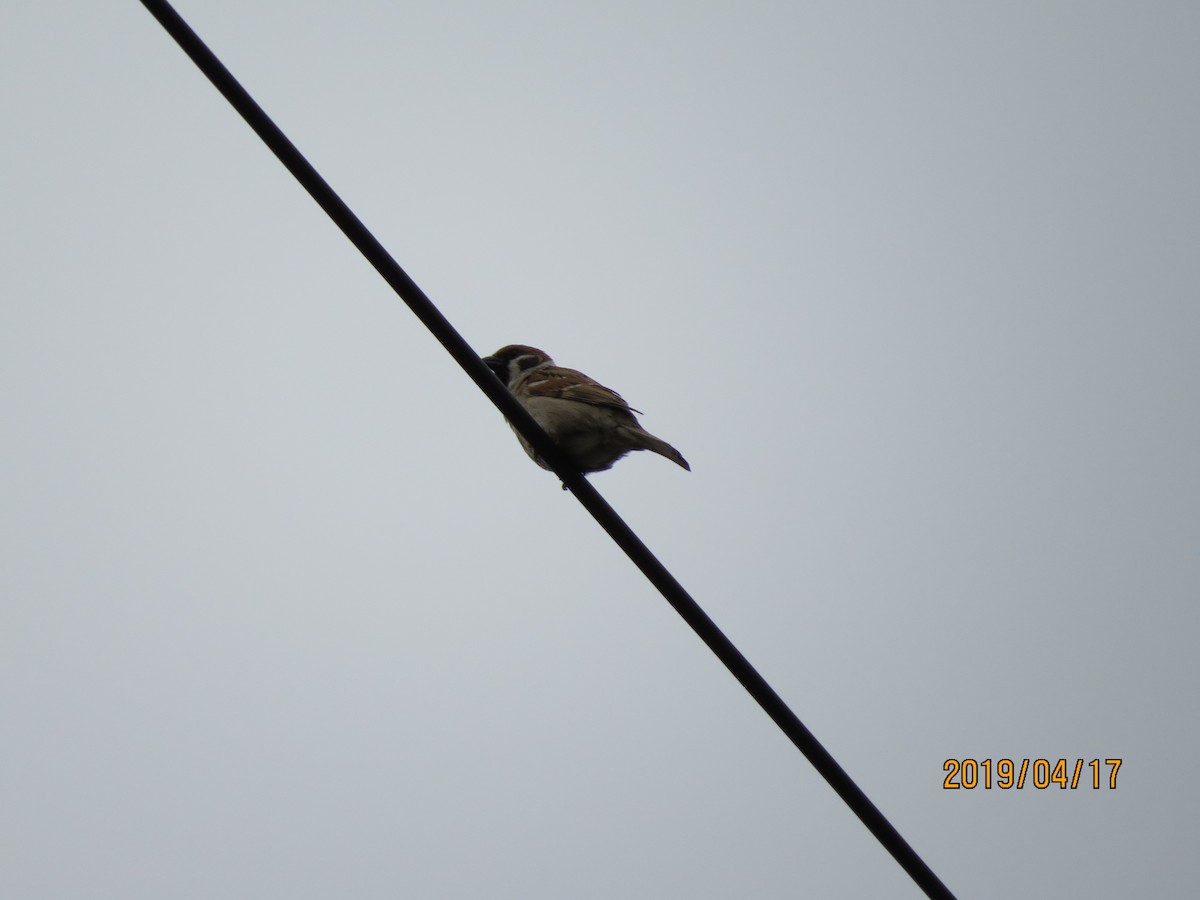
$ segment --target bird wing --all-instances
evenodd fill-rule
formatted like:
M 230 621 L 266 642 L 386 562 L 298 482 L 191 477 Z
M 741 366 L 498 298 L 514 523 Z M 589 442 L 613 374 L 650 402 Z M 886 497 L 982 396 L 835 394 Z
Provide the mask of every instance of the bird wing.
M 632 412 L 641 412 L 634 409 L 617 393 L 576 370 L 557 366 L 540 366 L 532 372 L 522 388 L 530 397 L 549 397 L 565 399 Z

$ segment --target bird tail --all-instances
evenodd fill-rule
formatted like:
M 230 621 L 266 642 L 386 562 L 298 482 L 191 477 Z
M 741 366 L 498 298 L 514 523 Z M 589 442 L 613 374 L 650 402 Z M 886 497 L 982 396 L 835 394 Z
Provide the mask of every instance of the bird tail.
M 660 455 L 672 461 L 686 470 L 690 471 L 690 466 L 680 452 L 671 445 L 659 438 L 639 428 L 639 437 L 644 448 Z

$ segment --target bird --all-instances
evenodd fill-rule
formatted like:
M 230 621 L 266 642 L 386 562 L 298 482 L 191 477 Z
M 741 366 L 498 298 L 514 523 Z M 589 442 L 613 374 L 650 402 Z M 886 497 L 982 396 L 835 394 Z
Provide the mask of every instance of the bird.
M 577 370 L 558 366 L 546 352 L 530 346 L 512 343 L 481 359 L 564 453 L 570 462 L 585 474 L 607 470 L 632 450 L 649 450 L 666 458 L 690 472 L 690 465 L 674 447 L 645 430 L 634 415 L 636 411 L 617 393 Z M 552 469 L 518 431 L 518 440 L 531 459 L 544 469 Z

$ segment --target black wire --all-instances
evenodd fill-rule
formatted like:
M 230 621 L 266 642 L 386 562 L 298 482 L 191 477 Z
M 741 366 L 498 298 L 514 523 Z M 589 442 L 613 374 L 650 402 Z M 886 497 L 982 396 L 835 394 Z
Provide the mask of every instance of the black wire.
M 929 897 L 950 898 L 954 896 L 756 670 L 580 472 L 570 466 L 547 435 L 486 366 L 456 330 L 180 16 L 164 0 L 140 0 L 151 13 L 410 308 L 479 387 L 554 470 L 565 485 L 737 679 L 882 844 Z

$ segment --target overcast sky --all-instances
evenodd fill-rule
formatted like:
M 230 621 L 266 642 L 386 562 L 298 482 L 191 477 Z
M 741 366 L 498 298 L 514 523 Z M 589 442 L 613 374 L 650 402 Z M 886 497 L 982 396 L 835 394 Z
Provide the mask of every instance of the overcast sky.
M 949 887 L 964 898 L 1193 897 L 1197 880 L 1197 596 L 1200 589 L 1200 4 L 1167 2 L 495 3 L 179 0 L 177 8 L 479 352 L 527 342 L 621 392 L 693 465 L 690 473 L 645 452 L 592 479 Z M 138 3 L 8 1 L 3 7 L 0 286 L 0 895 L 15 900 L 277 898 L 868 898 L 920 896 L 910 879 L 553 477 L 528 461 L 501 417 Z M 943 790 L 946 759 L 1123 759 L 1115 789 L 1067 788 Z

